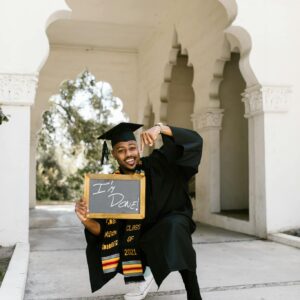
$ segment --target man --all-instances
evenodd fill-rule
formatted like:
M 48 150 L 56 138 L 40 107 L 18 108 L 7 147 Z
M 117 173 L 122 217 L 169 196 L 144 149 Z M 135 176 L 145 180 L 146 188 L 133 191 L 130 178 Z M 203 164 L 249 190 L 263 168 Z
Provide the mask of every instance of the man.
M 191 235 L 195 229 L 195 224 L 192 220 L 192 206 L 188 190 L 188 183 L 190 178 L 197 173 L 202 153 L 202 138 L 195 131 L 164 125 L 160 123 L 141 133 L 141 150 L 146 145 L 153 146 L 161 133 L 163 145 L 159 150 L 154 150 L 150 156 L 140 158 L 138 146 L 133 133 L 137 129 L 143 125 L 128 123 L 121 123 L 104 134 L 99 138 L 111 140 L 113 149 L 112 153 L 119 165 L 119 172 L 125 174 L 132 174 L 136 172 L 144 172 L 146 177 L 146 218 L 133 226 L 138 229 L 136 233 L 136 248 L 134 262 L 141 262 L 142 267 L 149 266 L 156 282 L 159 287 L 168 274 L 173 271 L 179 271 L 181 275 L 186 288 L 188 300 L 200 300 L 201 298 L 196 272 L 196 255 L 192 245 Z M 128 226 L 125 220 L 95 220 L 86 218 L 87 210 L 85 200 L 76 203 L 75 211 L 85 227 L 85 232 L 87 243 L 87 255 L 92 291 L 99 289 L 118 272 L 125 274 L 121 267 L 125 259 L 122 255 L 125 242 L 122 238 L 126 233 Z M 119 240 L 118 248 L 114 249 L 113 255 L 104 257 L 111 258 L 103 263 L 103 254 L 106 250 L 101 249 L 101 245 L 110 231 L 108 226 L 116 226 Z M 149 284 L 140 295 L 135 294 L 125 295 L 125 299 L 144 299 L 149 288 Z M 107 273 L 108 263 L 115 263 L 114 268 Z M 121 253 L 116 264 L 116 253 Z M 140 282 L 140 274 L 135 274 Z M 102 257 L 102 268 L 99 258 Z

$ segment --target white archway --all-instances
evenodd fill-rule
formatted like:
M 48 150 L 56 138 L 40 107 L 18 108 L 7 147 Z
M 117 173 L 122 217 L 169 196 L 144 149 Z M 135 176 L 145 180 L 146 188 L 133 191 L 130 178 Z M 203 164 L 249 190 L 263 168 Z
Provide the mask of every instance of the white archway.
M 0 20 L 1 28 L 11 28 L 6 31 L 7 36 L 2 37 L 0 44 L 1 45 L 0 92 L 1 105 L 5 106 L 5 112 L 10 115 L 10 121 L 1 127 L 1 136 L 5 141 L 1 151 L 0 162 L 1 166 L 0 173 L 1 178 L 6 178 L 1 183 L 1 198 L 8 200 L 3 203 L 0 227 L 0 237 L 1 245 L 13 245 L 18 242 L 28 243 L 29 223 L 28 209 L 29 205 L 30 153 L 32 142 L 30 134 L 31 108 L 34 103 L 38 79 L 38 73 L 49 53 L 49 43 L 45 32 L 48 25 L 59 18 L 69 18 L 70 10 L 64 0 L 49 1 L 29 1 L 24 2 L 16 1 L 10 1 L 5 4 L 6 16 Z M 35 8 L 32 14 L 18 14 L 18 18 L 14 18 L 16 7 L 22 12 L 31 7 Z M 15 139 L 11 136 L 21 137 Z M 18 188 L 15 187 L 18 182 Z
M 249 62 L 249 57 L 252 45 L 250 36 L 242 27 L 232 26 L 224 31 L 225 36 L 223 45 L 220 54 L 215 63 L 212 79 L 210 83 L 209 99 L 208 106 L 203 112 L 198 115 L 198 127 L 207 137 L 208 144 L 207 155 L 208 159 L 207 163 L 208 171 L 206 175 L 209 179 L 201 177 L 198 185 L 206 190 L 204 198 L 206 202 L 200 207 L 199 214 L 199 219 L 204 221 L 212 225 L 224 227 L 231 230 L 235 230 L 250 234 L 257 235 L 262 237 L 266 237 L 266 211 L 264 193 L 265 188 L 264 169 L 264 147 L 263 143 L 258 143 L 259 140 L 263 141 L 263 133 L 261 125 L 261 119 L 255 118 L 251 111 L 251 103 L 248 95 L 249 91 L 256 90 L 260 87 L 259 83 L 253 71 Z M 221 211 L 220 202 L 220 131 L 222 128 L 222 121 L 224 113 L 226 114 L 220 106 L 219 92 L 220 84 L 223 79 L 224 66 L 229 59 L 232 52 L 240 53 L 239 68 L 246 84 L 246 89 L 242 96 L 241 100 L 245 103 L 245 112 L 244 116 L 248 119 L 248 127 L 249 179 L 249 220 L 230 219 L 214 213 Z M 258 166 L 257 161 L 263 163 Z
M 187 49 L 182 49 L 178 39 L 176 31 L 174 31 L 172 46 L 169 56 L 169 62 L 165 65 L 164 80 L 161 87 L 160 108 L 160 121 L 192 129 L 193 126 L 191 117 L 194 111 L 194 93 L 192 85 L 194 76 L 193 75 L 194 70 L 192 64 L 190 63 Z

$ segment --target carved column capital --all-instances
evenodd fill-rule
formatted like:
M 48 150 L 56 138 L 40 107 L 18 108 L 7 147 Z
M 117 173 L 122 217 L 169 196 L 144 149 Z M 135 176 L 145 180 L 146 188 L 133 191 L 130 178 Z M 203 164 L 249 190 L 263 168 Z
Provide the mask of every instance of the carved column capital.
M 0 103 L 7 105 L 33 105 L 36 93 L 38 78 L 37 74 L 17 74 L 9 73 L 5 74 L 1 73 L 0 76 Z
M 222 125 L 222 121 L 224 109 L 212 108 L 208 108 L 200 112 L 192 114 L 191 118 L 193 123 L 194 129 L 199 131 L 211 129 L 220 130 Z
M 246 89 L 242 96 L 242 100 L 245 104 L 245 117 L 248 118 L 264 113 L 283 113 L 288 111 L 289 107 L 292 89 L 288 86 L 257 86 Z

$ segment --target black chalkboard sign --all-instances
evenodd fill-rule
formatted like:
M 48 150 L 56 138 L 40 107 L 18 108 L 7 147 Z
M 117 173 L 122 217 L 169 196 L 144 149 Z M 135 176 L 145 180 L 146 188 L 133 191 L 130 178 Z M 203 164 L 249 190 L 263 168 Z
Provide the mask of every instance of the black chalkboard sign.
M 85 177 L 84 196 L 86 200 L 89 212 L 88 215 L 89 218 L 104 218 L 127 219 L 143 219 L 145 216 L 145 178 L 144 174 L 123 175 L 124 174 L 86 174 Z

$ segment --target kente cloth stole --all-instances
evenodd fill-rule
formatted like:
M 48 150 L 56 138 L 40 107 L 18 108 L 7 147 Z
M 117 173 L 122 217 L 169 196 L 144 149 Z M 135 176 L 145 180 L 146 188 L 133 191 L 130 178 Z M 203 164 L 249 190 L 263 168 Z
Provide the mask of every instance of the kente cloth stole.
M 129 220 L 105 219 L 105 230 L 101 246 L 101 255 L 103 274 L 111 275 L 118 272 L 123 274 L 125 283 L 137 282 L 144 281 L 143 273 L 145 268 L 142 263 L 140 255 L 140 251 L 138 243 L 141 230 L 142 220 Z M 141 171 L 136 171 L 137 173 L 141 173 Z M 119 174 L 117 170 L 116 174 Z

